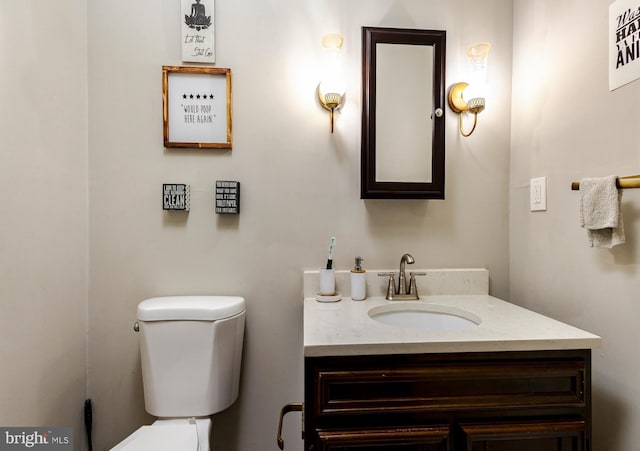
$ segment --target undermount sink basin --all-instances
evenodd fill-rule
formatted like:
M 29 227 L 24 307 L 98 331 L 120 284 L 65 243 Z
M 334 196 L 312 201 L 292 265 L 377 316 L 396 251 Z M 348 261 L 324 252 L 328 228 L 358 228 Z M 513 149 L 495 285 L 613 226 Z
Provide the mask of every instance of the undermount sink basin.
M 474 329 L 481 323 L 481 319 L 477 315 L 454 307 L 432 304 L 410 303 L 399 303 L 376 306 L 369 309 L 368 314 L 372 319 L 387 325 L 398 327 L 430 331 L 456 331 Z

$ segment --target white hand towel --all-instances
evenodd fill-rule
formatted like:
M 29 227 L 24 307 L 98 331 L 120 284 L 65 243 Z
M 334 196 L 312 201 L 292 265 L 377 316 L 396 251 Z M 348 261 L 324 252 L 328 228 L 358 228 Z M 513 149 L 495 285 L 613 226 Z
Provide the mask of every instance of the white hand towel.
M 587 228 L 590 247 L 610 248 L 625 242 L 621 206 L 621 191 L 617 189 L 616 184 L 617 176 L 611 176 L 597 178 L 585 178 L 580 181 L 580 217 L 581 227 Z

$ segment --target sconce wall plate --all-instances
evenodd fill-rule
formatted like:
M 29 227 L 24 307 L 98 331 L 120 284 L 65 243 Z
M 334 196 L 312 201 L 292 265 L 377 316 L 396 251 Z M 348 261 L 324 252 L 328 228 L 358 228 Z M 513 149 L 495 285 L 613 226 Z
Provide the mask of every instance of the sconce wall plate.
M 448 95 L 448 102 L 452 110 L 456 113 L 460 113 L 468 109 L 468 105 L 463 96 L 464 89 L 469 85 L 465 82 L 460 82 L 453 85 L 450 89 Z

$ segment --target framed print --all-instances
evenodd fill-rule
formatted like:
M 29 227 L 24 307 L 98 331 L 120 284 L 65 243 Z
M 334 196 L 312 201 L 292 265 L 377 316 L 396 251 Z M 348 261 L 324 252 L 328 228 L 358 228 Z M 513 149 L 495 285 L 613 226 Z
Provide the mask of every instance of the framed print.
M 200 148 L 232 149 L 232 107 L 231 70 L 226 68 L 189 67 L 163 66 L 163 131 L 165 147 Z
M 181 11 L 182 33 L 181 43 L 182 49 L 182 61 L 186 62 L 215 63 L 215 27 L 214 0 L 181 0 Z
M 640 27 L 640 0 L 617 0 L 609 5 L 609 33 L 608 37 L 609 47 L 609 90 L 612 91 L 640 78 L 640 46 L 638 38 L 638 31 Z

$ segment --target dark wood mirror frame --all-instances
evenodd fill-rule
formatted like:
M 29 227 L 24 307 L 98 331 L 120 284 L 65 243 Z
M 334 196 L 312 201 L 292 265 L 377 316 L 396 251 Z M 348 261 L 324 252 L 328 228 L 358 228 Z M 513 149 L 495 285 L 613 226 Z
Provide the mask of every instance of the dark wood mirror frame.
M 445 75 L 446 31 L 367 27 L 362 27 L 362 56 L 363 96 L 361 158 L 361 199 L 444 199 L 445 179 L 445 123 L 444 119 L 445 97 Z M 433 46 L 433 103 L 432 160 L 432 177 L 430 183 L 416 182 L 384 182 L 376 180 L 376 49 L 377 43 Z M 435 115 L 438 109 L 442 110 L 440 116 Z

